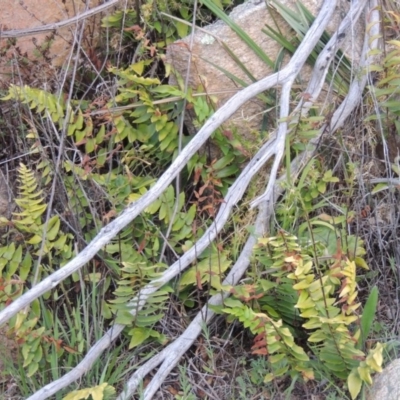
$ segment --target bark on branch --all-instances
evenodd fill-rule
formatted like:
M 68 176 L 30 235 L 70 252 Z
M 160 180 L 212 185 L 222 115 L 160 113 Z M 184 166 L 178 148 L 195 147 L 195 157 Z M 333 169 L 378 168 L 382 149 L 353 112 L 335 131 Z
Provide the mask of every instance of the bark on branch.
M 16 38 L 17 37 L 31 36 L 36 34 L 40 34 L 52 31 L 56 31 L 61 28 L 77 23 L 92 16 L 100 13 L 116 5 L 122 1 L 120 0 L 110 0 L 108 2 L 93 8 L 75 16 L 74 17 L 57 22 L 36 27 L 25 29 L 8 30 L 4 31 L 0 30 L 0 39 Z
M 322 34 L 336 6 L 336 0 L 325 0 L 320 13 L 293 57 L 287 66 L 277 74 L 267 77 L 241 91 L 234 96 L 210 118 L 196 136 L 185 148 L 152 189 L 137 201 L 129 205 L 119 217 L 100 231 L 90 244 L 76 257 L 64 267 L 51 275 L 21 297 L 0 313 L 0 326 L 42 294 L 58 285 L 61 281 L 83 266 L 104 246 L 158 197 L 185 166 L 190 158 L 205 142 L 212 133 L 248 100 L 260 93 L 277 85 L 283 85 L 281 100 L 281 118 L 289 116 L 289 96 L 292 83 Z M 278 132 L 261 148 L 229 190 L 214 223 L 192 249 L 187 252 L 158 279 L 142 289 L 140 296 L 142 309 L 148 297 L 162 285 L 174 277 L 196 259 L 196 255 L 206 248 L 225 224 L 232 208 L 242 197 L 250 181 L 261 167 L 275 154 L 275 159 L 268 183 L 266 193 L 253 205 L 261 205 L 256 223 L 256 233 L 262 234 L 277 195 L 283 190 L 277 185 L 276 177 L 283 153 L 285 138 L 288 132 L 286 122 L 278 125 Z M 153 380 L 146 389 L 144 396 L 147 400 L 151 398 L 169 372 L 178 362 L 180 358 L 201 332 L 202 323 L 211 321 L 213 314 L 206 305 L 181 337 L 141 367 L 131 378 L 124 393 L 120 395 L 119 400 L 129 398 L 145 375 L 157 366 L 163 363 Z M 89 370 L 95 361 L 120 334 L 124 326 L 116 325 L 105 334 L 90 350 L 84 358 L 72 371 L 38 391 L 28 399 L 32 400 L 46 399 L 76 380 Z M 333 115 L 329 128 L 331 133 L 340 127 L 359 101 L 367 80 L 365 76 L 352 82 L 348 95 Z M 330 63 L 335 54 L 327 44 L 317 61 L 317 65 L 307 91 L 317 98 Z M 376 38 L 379 33 L 379 24 L 374 22 L 380 18 L 376 9 L 376 0 L 372 0 L 371 10 L 367 13 L 369 30 L 366 35 L 365 44 L 359 68 L 368 67 L 372 59 L 365 54 L 372 48 L 377 47 L 377 38 L 369 44 L 369 38 Z M 240 256 L 223 283 L 236 284 L 246 270 L 256 237 L 250 236 Z M 368 0 L 354 0 L 348 15 L 330 41 L 337 44 L 341 32 L 345 31 L 358 17 L 365 6 Z M 312 153 L 319 140 L 318 137 L 311 141 L 306 152 L 292 163 L 292 174 L 296 175 Z M 210 304 L 221 304 L 223 298 L 219 295 L 210 299 Z M 311 105 L 303 104 L 303 109 Z M 326 130 L 323 126 L 320 135 Z
M 317 43 L 324 30 L 325 25 L 318 24 L 332 14 L 337 1 L 325 1 L 317 18 L 307 33 L 306 36 L 289 63 L 284 69 L 249 86 L 239 92 L 229 100 L 209 119 L 198 133 L 183 150 L 168 169 L 148 192 L 138 200 L 132 203 L 113 221 L 103 228 L 84 250 L 62 268 L 53 273 L 14 302 L 0 313 L 0 326 L 6 322 L 14 315 L 40 296 L 57 286 L 63 280 L 79 269 L 94 257 L 99 250 L 111 241 L 114 237 L 146 208 L 156 200 L 185 166 L 189 160 L 204 144 L 214 131 L 218 128 L 246 102 L 266 90 L 277 85 L 282 85 L 296 77 Z
M 169 373 L 178 363 L 180 359 L 201 333 L 204 323 L 208 324 L 214 315 L 210 309 L 210 305 L 219 306 L 227 296 L 227 293 L 214 295 L 198 314 L 181 336 L 172 343 L 161 352 L 149 360 L 134 373 L 127 383 L 125 390 L 120 394 L 117 400 L 128 400 L 135 392 L 145 376 L 162 363 L 160 367 L 145 390 L 143 400 L 150 400 L 159 388 Z M 273 205 L 269 205 L 262 200 L 255 226 L 255 235 L 249 237 L 239 258 L 222 284 L 236 285 L 247 269 L 252 251 L 256 241 L 257 234 L 262 234 L 273 211 Z M 368 78 L 367 72 L 360 81 L 353 81 L 348 94 L 342 104 L 333 115 L 330 133 L 332 134 L 341 127 L 345 119 L 349 117 L 360 100 Z M 367 25 L 372 26 L 370 31 L 366 32 L 364 46 L 360 62 L 359 68 L 365 68 L 368 72 L 368 66 L 373 64 L 374 56 L 367 56 L 368 52 L 378 47 L 378 39 L 370 42 L 370 38 L 379 37 L 379 13 L 376 7 L 378 2 L 374 0 L 367 11 Z M 331 51 L 329 42 L 318 58 L 316 67 L 323 65 L 323 69 L 316 68 L 309 83 L 307 91 L 316 99 L 320 91 L 329 67 L 329 62 L 327 62 L 326 51 Z M 310 159 L 326 127 L 322 127 L 317 137 L 310 142 L 306 151 L 294 160 L 291 167 L 291 175 L 295 179 L 305 165 Z M 358 18 L 365 4 L 354 5 L 340 26 L 336 34 L 340 33 L 349 22 L 345 19 Z M 284 192 L 278 181 L 286 180 L 286 173 L 275 183 L 273 192 L 276 199 Z

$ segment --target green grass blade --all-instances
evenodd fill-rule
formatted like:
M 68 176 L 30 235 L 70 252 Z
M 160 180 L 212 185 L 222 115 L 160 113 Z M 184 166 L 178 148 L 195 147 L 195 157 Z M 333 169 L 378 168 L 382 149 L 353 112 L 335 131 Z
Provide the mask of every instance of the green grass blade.
M 223 42 L 221 42 L 222 45 L 225 50 L 236 64 L 238 66 L 242 69 L 242 70 L 249 78 L 252 82 L 256 82 L 257 80 L 253 75 L 246 67 L 241 61 L 227 45 Z
M 235 75 L 231 73 L 225 69 L 206 59 L 202 57 L 200 57 L 203 61 L 207 62 L 215 68 L 222 72 L 230 79 L 244 88 L 248 86 L 249 84 Z M 270 106 L 274 106 L 276 105 L 276 101 L 274 97 L 270 95 L 271 96 L 269 96 L 262 94 L 255 96 Z
M 294 53 L 296 49 L 295 45 L 285 38 L 286 37 L 269 26 L 265 26 L 265 28 L 261 30 L 264 33 L 283 47 L 288 50 L 292 54 Z
M 298 42 L 301 42 L 309 28 L 313 23 L 315 18 L 309 10 L 299 0 L 296 4 L 299 11 L 296 12 L 281 4 L 276 0 L 271 0 L 270 7 L 274 9 L 287 23 L 296 33 Z M 334 83 L 335 90 L 339 93 L 345 92 L 350 81 L 351 67 L 351 63 L 341 50 L 338 50 L 335 57 L 334 61 L 338 68 L 335 68 L 335 74 L 328 70 L 327 81 Z M 290 42 L 283 35 L 275 31 L 270 27 L 266 26 L 263 30 L 268 36 L 280 44 L 292 54 L 293 54 L 296 48 L 296 43 Z M 310 55 L 307 61 L 310 65 L 314 66 L 319 53 L 330 39 L 330 35 L 325 31 L 316 47 Z
M 360 348 L 364 347 L 365 343 L 368 336 L 375 317 L 378 299 L 378 289 L 375 285 L 372 289 L 365 305 L 361 319 L 361 334 L 358 342 L 356 347 Z

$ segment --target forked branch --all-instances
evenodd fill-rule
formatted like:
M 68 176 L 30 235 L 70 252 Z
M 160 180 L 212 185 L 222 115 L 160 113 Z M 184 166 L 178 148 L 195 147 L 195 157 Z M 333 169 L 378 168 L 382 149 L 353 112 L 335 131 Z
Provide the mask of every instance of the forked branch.
M 104 228 L 82 252 L 64 267 L 44 280 L 0 313 L 0 324 L 4 323 L 39 296 L 58 285 L 61 281 L 83 266 L 103 247 L 148 206 L 157 199 L 184 167 L 192 156 L 205 142 L 213 132 L 247 101 L 258 94 L 277 85 L 282 85 L 284 89 L 281 99 L 281 119 L 289 116 L 289 95 L 292 83 L 318 41 L 335 9 L 336 0 L 325 0 L 320 13 L 290 62 L 283 70 L 244 89 L 234 96 L 210 118 L 196 136 L 185 148 L 152 189 L 136 202 L 130 204 L 120 216 Z M 285 138 L 288 132 L 287 123 L 280 123 L 277 134 L 260 149 L 230 189 L 214 223 L 194 247 L 182 256 L 180 260 L 169 268 L 163 276 L 142 289 L 140 296 L 140 308 L 143 307 L 148 297 L 162 285 L 174 277 L 196 259 L 196 255 L 201 253 L 223 228 L 230 214 L 232 207 L 240 201 L 250 181 L 263 165 L 275 154 L 275 160 L 266 192 L 254 205 L 261 204 L 258 218 L 256 224 L 257 233 L 262 233 L 276 197 L 281 192 L 276 179 L 283 152 Z M 203 321 L 209 322 L 213 314 L 206 306 L 199 314 L 181 337 L 140 368 L 129 381 L 126 392 L 120 396 L 120 400 L 128 398 L 137 387 L 138 382 L 151 370 L 163 362 L 162 366 L 145 393 L 145 399 L 151 398 L 165 377 L 178 362 L 180 358 L 200 333 Z M 116 325 L 105 334 L 90 350 L 83 360 L 72 371 L 38 391 L 28 399 L 46 399 L 76 380 L 89 370 L 96 360 L 120 334 L 124 326 Z M 347 97 L 335 113 L 331 121 L 330 132 L 338 129 L 360 100 L 366 80 L 366 76 L 352 83 Z M 256 237 L 250 236 L 241 255 L 224 282 L 231 284 L 236 284 L 247 268 Z M 322 85 L 330 61 L 322 59 L 322 52 L 316 66 L 324 64 L 323 68 L 315 71 L 316 78 L 311 79 L 308 91 L 317 97 Z M 336 35 L 349 27 L 348 23 L 355 21 L 368 0 L 354 0 L 348 16 L 341 25 Z M 317 140 L 310 142 L 309 149 L 298 159 L 294 161 L 292 173 L 296 174 L 312 152 Z M 374 37 L 379 31 L 379 24 L 372 24 L 368 37 Z M 213 297 L 209 304 L 217 304 L 223 300 L 219 294 L 218 299 Z M 370 18 L 378 18 L 377 10 L 366 14 Z M 364 56 L 364 65 L 368 66 L 369 58 Z M 367 44 L 364 48 L 364 55 L 369 49 Z M 377 45 L 376 39 L 371 45 Z M 330 57 L 335 55 L 331 50 Z
M 143 400 L 150 400 L 159 388 L 167 376 L 178 363 L 181 358 L 199 336 L 204 325 L 209 323 L 215 314 L 210 310 L 210 306 L 216 306 L 221 305 L 228 294 L 224 293 L 213 296 L 198 314 L 181 336 L 155 356 L 150 359 L 134 373 L 127 383 L 125 390 L 121 393 L 117 400 L 127 400 L 133 395 L 146 375 L 162 364 L 144 392 Z M 374 63 L 373 56 L 367 54 L 371 51 L 378 48 L 378 39 L 380 31 L 379 18 L 379 13 L 377 9 L 377 1 L 374 0 L 367 11 L 367 26 L 371 27 L 365 36 L 363 51 L 361 56 L 359 68 L 366 71 L 361 80 L 356 80 L 351 83 L 348 95 L 332 116 L 330 131 L 331 135 L 341 127 L 346 119 L 350 116 L 360 99 L 368 78 L 368 67 Z M 223 285 L 233 285 L 237 284 L 247 269 L 252 251 L 258 235 L 262 234 L 273 211 L 273 206 L 262 200 L 255 226 L 255 234 L 249 237 L 239 258 L 224 281 Z M 316 99 L 322 87 L 329 65 L 326 61 L 326 52 L 330 47 L 329 42 L 318 58 L 315 70 L 308 86 L 308 92 Z M 295 178 L 310 159 L 326 127 L 324 125 L 316 137 L 309 144 L 307 149 L 291 163 L 291 175 Z M 287 178 L 285 173 L 275 184 L 273 190 L 275 200 L 283 193 L 283 188 L 278 184 Z M 361 12 L 362 8 L 353 7 L 346 18 L 353 17 L 352 12 L 357 14 L 357 19 Z M 336 34 L 342 30 L 347 22 L 345 18 Z M 317 68 L 324 64 L 323 69 Z
M 172 164 L 151 189 L 137 201 L 133 202 L 113 221 L 103 228 L 84 250 L 62 268 L 50 275 L 14 302 L 0 313 L 0 326 L 8 321 L 11 317 L 24 308 L 37 298 L 55 287 L 66 278 L 79 269 L 89 261 L 125 227 L 145 209 L 157 199 L 185 166 L 191 157 L 195 154 L 211 135 L 217 129 L 246 102 L 264 91 L 292 80 L 297 76 L 308 57 L 316 45 L 326 26 L 327 22 L 335 9 L 336 1 L 330 1 L 326 0 L 318 16 L 313 24 L 288 65 L 281 71 L 263 79 L 249 86 L 236 94 L 209 119 L 198 133 L 182 151 Z
M 25 29 L 6 30 L 4 31 L 0 30 L 0 39 L 22 37 L 27 36 L 31 36 L 36 34 L 40 34 L 52 31 L 56 31 L 61 28 L 75 24 L 83 20 L 100 13 L 116 5 L 122 1 L 120 0 L 109 0 L 109 1 L 96 7 L 92 8 L 73 17 L 68 19 L 53 23 Z

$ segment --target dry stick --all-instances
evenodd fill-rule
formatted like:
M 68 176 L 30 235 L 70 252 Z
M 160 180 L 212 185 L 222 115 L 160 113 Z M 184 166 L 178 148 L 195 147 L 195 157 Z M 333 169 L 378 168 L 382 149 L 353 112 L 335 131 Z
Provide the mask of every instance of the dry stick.
M 127 387 L 117 400 L 126 400 L 133 395 L 143 378 L 162 362 L 168 367 L 162 370 L 161 374 L 157 373 L 144 393 L 144 400 L 151 399 L 169 372 L 175 367 L 181 357 L 194 342 L 200 333 L 203 325 L 209 323 L 214 314 L 210 309 L 210 305 L 221 305 L 228 294 L 224 293 L 213 296 L 184 332 L 177 340 L 148 361 L 136 371 L 127 383 Z M 361 82 L 356 81 L 351 84 L 348 95 L 342 104 L 334 114 L 332 118 L 332 134 L 341 127 L 344 121 L 350 114 L 359 100 L 366 83 L 366 75 Z M 327 61 L 326 52 L 333 52 L 330 41 L 321 53 L 316 63 L 316 70 L 311 79 L 306 92 L 310 94 L 315 100 L 322 88 L 329 65 Z M 247 269 L 252 249 L 257 239 L 252 235 L 248 240 L 238 261 L 234 266 L 223 283 L 225 285 L 235 285 Z M 311 141 L 307 150 L 293 161 L 291 168 L 292 173 L 295 177 L 302 169 L 305 163 L 309 160 L 325 129 L 323 126 L 316 138 Z M 340 26 L 336 34 L 340 34 L 346 25 L 358 19 L 365 3 L 355 5 Z M 366 59 L 366 54 L 369 49 L 368 47 L 369 38 L 379 34 L 379 27 L 377 23 L 377 31 L 373 31 L 370 35 L 366 34 L 364 47 L 360 63 L 361 67 L 368 66 L 374 60 L 370 57 Z M 260 212 L 256 224 L 256 235 L 262 233 L 262 229 L 270 215 L 265 215 L 267 203 L 262 201 Z M 285 173 L 275 185 L 274 191 L 275 199 L 283 193 L 283 188 L 277 184 L 287 178 Z M 372 22 L 380 16 L 376 10 L 371 16 Z M 372 44 L 371 49 L 377 48 L 377 39 Z M 353 107 L 345 107 L 350 102 Z M 345 20 L 350 18 L 350 22 Z
M 146 302 L 147 298 L 161 286 L 165 284 L 175 277 L 191 263 L 196 259 L 198 254 L 208 247 L 210 243 L 222 229 L 231 214 L 232 209 L 242 197 L 249 183 L 254 176 L 271 156 L 274 152 L 274 140 L 271 140 L 264 144 L 257 154 L 244 169 L 239 177 L 229 190 L 224 202 L 221 206 L 217 216 L 214 222 L 206 231 L 193 248 L 188 251 L 177 261 L 165 271 L 159 279 L 153 281 L 142 289 L 135 299 L 131 300 L 134 307 L 131 314 L 135 315 L 137 311 L 142 309 Z M 81 375 L 90 369 L 94 362 L 103 351 L 108 348 L 114 339 L 117 338 L 126 325 L 117 324 L 108 331 L 90 350 L 83 360 L 71 371 L 59 379 L 45 386 L 29 398 L 29 400 L 40 400 L 45 399 L 52 395 L 64 387 L 80 378 Z
M 21 30 L 20 29 L 12 30 L 0 31 L 0 39 L 9 38 L 21 37 L 44 33 L 47 32 L 56 30 L 76 23 L 97 14 L 102 12 L 118 4 L 122 0 L 111 0 L 106 3 L 93 8 L 75 16 L 71 18 L 58 22 L 44 25 Z
M 164 361 L 151 381 L 146 388 L 143 399 L 148 400 L 152 399 L 156 392 L 172 370 L 178 363 L 180 359 L 186 352 L 194 342 L 201 332 L 202 324 L 209 322 L 215 313 L 209 309 L 209 306 L 218 305 L 222 304 L 224 299 L 230 295 L 226 292 L 217 294 L 210 299 L 208 303 L 196 317 L 185 331 L 181 338 L 169 346 L 166 352 Z M 273 202 L 263 202 L 257 218 L 255 229 L 255 236 L 250 236 L 237 261 L 225 280 L 223 281 L 223 285 L 235 285 L 247 269 L 252 251 L 257 240 L 256 237 L 262 234 L 266 227 L 268 218 L 267 209 Z M 290 83 L 285 83 L 286 95 L 282 95 L 280 103 L 281 108 L 280 118 L 286 117 L 289 110 L 290 91 L 294 78 Z M 274 166 L 281 153 L 280 140 L 274 139 L 272 148 L 275 155 Z M 287 131 L 287 123 L 281 123 L 279 128 L 277 137 L 282 136 L 285 138 Z M 277 167 L 276 170 L 272 169 L 269 180 L 269 187 L 272 182 L 276 182 Z M 124 400 L 130 398 L 133 393 L 120 395 L 118 400 Z M 138 379 L 134 377 L 132 388 L 137 385 Z
M 209 323 L 214 314 L 209 308 L 210 305 L 221 305 L 228 294 L 224 293 L 213 296 L 208 303 L 196 317 L 182 335 L 177 340 L 147 362 L 137 370 L 127 384 L 125 391 L 119 396 L 117 400 L 124 400 L 130 398 L 136 390 L 142 379 L 162 362 L 163 364 L 146 389 L 144 393 L 144 400 L 151 399 L 171 370 L 176 366 L 180 359 L 187 350 L 194 342 L 200 333 L 203 325 Z M 231 273 L 223 283 L 224 285 L 228 284 L 235 285 L 239 280 L 247 268 L 252 249 L 256 241 L 255 237 L 251 236 L 246 243 L 244 252 L 240 254 L 244 259 L 240 258 L 239 262 L 232 268 Z M 282 188 L 275 184 L 273 193 L 277 196 L 282 192 Z M 258 216 L 263 216 L 267 205 L 265 201 L 261 203 L 262 210 Z M 261 227 L 257 220 L 256 225 L 256 232 L 260 231 Z M 298 161 L 295 173 L 302 169 Z M 248 249 L 250 249 L 249 254 L 246 254 Z M 286 178 L 285 174 L 282 178 Z
M 81 362 L 74 371 L 74 373 L 66 374 L 69 375 L 60 379 L 64 382 L 61 384 L 60 380 L 52 383 L 45 388 L 39 393 L 30 398 L 45 398 L 51 395 L 55 390 L 59 390 L 61 388 L 60 385 L 64 387 L 64 386 L 73 381 L 77 379 L 76 375 L 82 375 L 85 371 L 85 363 Z M 110 340 L 112 341 L 114 338 L 118 336 L 123 327 L 119 326 L 115 326 L 104 338 L 106 340 L 101 341 L 93 348 L 89 352 L 85 359 L 86 361 L 93 359 L 93 355 L 100 349 L 100 353 L 107 347 Z M 157 289 L 158 285 L 153 285 L 150 289 L 151 292 L 153 292 Z M 143 295 L 143 292 L 140 294 Z
M 168 354 L 167 348 L 163 350 L 163 351 L 153 358 L 137 371 L 135 378 L 140 380 L 144 377 L 144 375 L 152 369 L 156 367 Z M 236 268 L 233 268 L 229 276 L 236 276 L 237 279 L 239 279 L 243 272 L 238 272 Z M 359 99 L 359 95 L 360 91 L 358 90 L 357 92 L 356 99 Z M 176 348 L 181 348 L 181 344 L 180 343 L 176 345 Z M 297 162 L 297 166 L 299 170 L 299 166 L 300 162 Z M 199 321 L 200 325 L 203 319 Z M 142 376 L 139 376 L 142 371 Z M 235 267 L 237 267 L 237 264 L 235 264 Z M 219 297 L 218 295 L 219 299 L 221 299 L 220 295 Z M 168 360 L 170 360 L 170 357 L 168 357 Z
M 58 380 L 51 383 L 30 397 L 30 400 L 36 399 L 37 400 L 47 398 L 69 384 L 78 379 L 83 374 L 90 369 L 95 360 L 110 344 L 120 333 L 125 326 L 120 325 L 116 325 L 105 334 L 90 350 L 84 359 L 78 365 L 78 366 Z M 167 282 L 175 276 L 193 260 L 186 263 L 190 256 L 195 257 L 199 252 L 200 240 L 194 249 L 184 254 L 180 260 L 176 263 L 176 267 L 168 269 L 163 275 L 162 279 L 158 279 L 147 286 L 141 291 L 137 299 L 133 301 L 138 303 L 136 309 L 141 309 L 145 303 L 148 296 L 156 291 L 158 287 Z M 293 73 L 297 75 L 307 58 L 307 54 L 304 49 L 312 50 L 318 40 L 324 29 L 321 21 L 329 21 L 330 13 L 323 9 L 306 36 L 305 40 L 311 38 L 307 45 L 301 44 L 298 50 L 303 57 L 295 57 L 297 53 L 292 59 L 295 65 Z M 254 173 L 265 163 L 265 156 L 268 160 L 273 149 L 270 142 L 268 146 L 262 146 L 266 153 L 264 156 L 254 157 L 246 169 L 250 171 L 253 167 Z M 208 124 L 212 123 L 213 119 L 237 97 L 248 91 L 249 86 L 229 101 L 207 122 L 203 128 L 189 144 L 166 173 L 176 164 L 179 158 L 183 156 L 188 147 L 195 141 Z M 239 187 L 229 191 L 237 195 L 241 192 L 240 198 L 246 188 L 243 177 L 234 182 Z M 209 245 L 209 237 L 216 234 L 217 230 L 213 224 L 203 237 L 208 240 L 203 243 Z M 225 217 L 228 218 L 227 205 L 223 204 L 220 213 L 225 213 Z M 289 68 L 285 68 L 279 75 L 285 77 Z M 268 83 L 274 76 L 262 80 Z M 229 109 L 232 114 L 235 110 L 230 107 Z M 124 212 L 116 221 L 122 217 L 126 213 Z M 109 228 L 115 221 L 106 227 Z M 68 264 L 63 268 L 64 269 L 68 268 Z M 333 6 L 331 13 L 335 10 Z M 220 218 L 218 218 L 218 223 L 220 222 Z M 292 74 L 288 74 L 289 78 Z M 221 229 L 225 221 L 219 229 Z
M 225 292 L 214 295 L 196 316 L 180 338 L 167 347 L 165 354 L 165 360 L 145 390 L 143 400 L 148 400 L 152 399 L 154 395 L 166 378 L 170 372 L 178 363 L 181 358 L 187 351 L 200 334 L 204 325 L 210 322 L 215 313 L 209 307 L 223 304 L 224 299 L 228 297 L 229 293 Z M 259 211 L 255 225 L 255 235 L 250 236 L 245 245 L 234 267 L 229 273 L 223 283 L 223 285 L 236 285 L 248 268 L 249 262 L 254 246 L 257 242 L 257 236 L 264 235 L 270 213 L 268 213 L 268 203 L 263 203 Z M 138 379 L 140 374 L 135 373 L 132 378 L 128 382 L 127 387 L 127 391 L 120 395 L 117 400 L 125 400 L 130 399 L 140 380 Z
M 329 67 L 342 41 L 344 41 L 348 28 L 357 21 L 366 5 L 367 0 L 354 1 L 349 11 L 337 30 L 332 36 L 319 55 L 314 68 L 313 73 L 305 93 L 311 97 L 298 105 L 292 114 L 296 117 L 296 114 L 303 116 L 307 114 L 319 95 L 325 82 Z M 276 155 L 271 171 L 271 175 L 276 176 L 284 151 L 286 135 L 278 132 L 279 148 L 280 153 Z M 264 194 L 252 201 L 251 208 L 255 207 L 264 201 L 271 198 L 274 185 L 270 181 L 266 189 Z M 282 90 L 282 94 L 290 95 L 285 91 L 285 85 Z
M 101 349 L 96 347 L 97 345 L 91 349 L 85 358 L 85 360 L 88 359 L 92 359 L 92 362 L 94 362 L 93 358 L 97 358 L 106 347 L 108 347 L 109 342 L 107 343 L 102 343 L 106 345 L 105 346 L 102 351 Z M 78 371 L 78 375 L 80 376 L 85 372 L 86 372 L 85 368 L 81 368 L 85 366 L 80 364 L 83 364 L 81 363 L 74 369 Z M 47 398 L 46 393 L 42 392 L 41 394 L 37 393 L 35 394 L 40 396 L 37 397 L 34 395 L 31 399 L 33 398 L 42 399 Z M 117 331 L 115 330 L 113 331 L 117 334 L 113 334 L 112 332 L 109 332 L 110 336 L 109 334 L 111 340 L 113 339 L 111 336 L 115 337 L 119 334 L 115 332 Z M 97 351 L 97 356 L 95 350 L 100 350 L 100 352 Z M 64 377 L 58 381 L 60 383 L 59 381 L 63 380 Z M 265 81 L 266 79 L 262 80 Z M 107 335 L 103 338 L 104 339 Z M 55 382 L 52 383 L 56 383 L 57 381 Z
M 138 200 L 129 204 L 125 210 L 113 221 L 103 228 L 85 249 L 63 267 L 49 276 L 0 312 L 0 326 L 6 322 L 14 315 L 44 293 L 56 287 L 59 283 L 88 262 L 126 226 L 146 208 L 156 200 L 185 166 L 189 160 L 200 148 L 214 131 L 248 100 L 262 92 L 281 82 L 297 70 L 289 66 L 279 74 L 275 74 L 247 87 L 233 97 L 208 120 L 203 127 L 184 149 L 167 170 L 150 190 Z
M 108 243 L 126 226 L 146 208 L 155 201 L 184 167 L 192 156 L 197 152 L 214 131 L 246 102 L 266 90 L 279 84 L 283 84 L 289 79 L 297 75 L 322 34 L 323 28 L 316 22 L 324 19 L 333 12 L 336 1 L 326 1 L 316 20 L 307 33 L 288 65 L 281 71 L 263 79 L 245 88 L 230 99 L 205 123 L 203 127 L 184 149 L 167 170 L 150 190 L 138 200 L 129 204 L 125 210 L 113 221 L 101 230 L 85 249 L 63 267 L 49 276 L 6 308 L 0 314 L 0 326 L 6 322 L 15 314 L 41 295 L 57 286 L 62 281 L 80 268 L 94 257 L 98 251 Z

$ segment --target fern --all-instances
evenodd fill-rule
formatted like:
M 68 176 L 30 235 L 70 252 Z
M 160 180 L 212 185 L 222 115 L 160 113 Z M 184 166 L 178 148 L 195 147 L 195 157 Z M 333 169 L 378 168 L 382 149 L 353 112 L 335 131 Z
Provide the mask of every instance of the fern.
M 38 113 L 43 113 L 45 117 L 48 117 L 56 123 L 62 124 L 65 113 L 64 111 L 65 105 L 61 97 L 58 97 L 50 93 L 40 89 L 37 89 L 26 86 L 21 87 L 14 85 L 10 85 L 9 91 L 8 95 L 2 98 L 2 100 L 17 100 L 28 105 L 30 109 L 37 109 Z
M 125 248 L 123 243 L 107 245 L 106 252 L 112 253 L 118 249 L 123 259 L 130 261 L 122 261 L 122 266 L 120 269 L 120 276 L 114 294 L 115 298 L 102 305 L 110 317 L 115 316 L 115 323 L 126 325 L 129 329 L 128 334 L 131 338 L 129 347 L 132 348 L 137 346 L 150 337 L 161 342 L 165 341 L 164 335 L 157 332 L 153 327 L 164 315 L 164 310 L 171 291 L 170 287 L 163 287 L 148 297 L 144 306 L 141 297 L 141 290 L 146 284 L 160 276 L 166 265 L 158 264 L 151 264 L 145 257 L 134 250 Z
M 331 263 L 324 264 L 315 264 L 315 258 L 309 255 L 307 248 L 303 249 L 295 236 L 280 232 L 276 237 L 260 238 L 255 253 L 255 259 L 265 264 L 274 280 L 257 280 L 257 285 L 235 287 L 231 291 L 237 299 L 228 300 L 223 311 L 237 318 L 256 335 L 253 353 L 267 355 L 272 371 L 265 377 L 267 381 L 284 374 L 295 375 L 301 373 L 304 379 L 314 378 L 316 363 L 310 361 L 306 355 L 309 347 L 327 374 L 332 374 L 342 380 L 346 380 L 350 392 L 353 398 L 357 396 L 363 383 L 372 383 L 371 374 L 381 371 L 383 346 L 379 343 L 366 354 L 359 349 L 360 331 L 358 327 L 360 322 L 359 309 L 361 305 L 357 300 L 356 263 L 362 250 L 359 246 L 352 261 L 345 255 L 339 245 Z M 295 338 L 306 335 L 308 348 L 302 348 L 295 344 Z M 251 308 L 244 304 L 253 303 Z M 265 313 L 256 312 L 261 308 Z M 299 310 L 297 314 L 292 308 Z
M 31 284 L 41 278 L 43 274 L 51 273 L 54 265 L 63 265 L 72 257 L 72 235 L 63 233 L 60 228 L 61 223 L 58 216 L 51 217 L 46 225 L 43 217 L 47 207 L 42 196 L 42 191 L 38 189 L 38 185 L 33 171 L 27 168 L 24 164 L 20 164 L 18 172 L 19 190 L 19 196 L 15 201 L 21 211 L 13 213 L 13 217 L 7 224 L 10 228 L 7 236 L 14 239 L 11 243 L 0 247 L 0 268 L 1 274 L 0 307 L 1 309 L 20 296 L 26 290 L 27 282 Z M 31 304 L 30 309 L 20 313 L 12 320 L 8 334 L 19 344 L 23 360 L 23 367 L 27 368 L 27 375 L 32 376 L 45 361 L 42 356 L 48 347 L 52 333 L 41 324 L 41 309 L 38 299 Z M 39 252 L 41 256 L 42 263 L 38 265 Z M 50 293 L 46 293 L 45 298 L 49 297 Z M 4 234 L 2 240 L 7 239 Z
M 264 381 L 268 382 L 287 373 L 294 377 L 300 373 L 305 380 L 314 379 L 314 374 L 310 366 L 310 361 L 308 356 L 300 346 L 296 345 L 292 334 L 288 328 L 283 325 L 282 320 L 275 320 L 264 313 L 257 313 L 247 306 L 238 300 L 230 298 L 225 301 L 223 312 L 236 317 L 247 328 L 255 335 L 253 350 L 253 354 L 263 355 L 267 355 L 272 372 L 265 376 Z
M 106 383 L 103 383 L 94 387 L 77 390 L 71 392 L 66 395 L 62 400 L 81 400 L 88 399 L 90 395 L 92 399 L 110 400 L 115 398 L 115 389 L 111 386 Z

